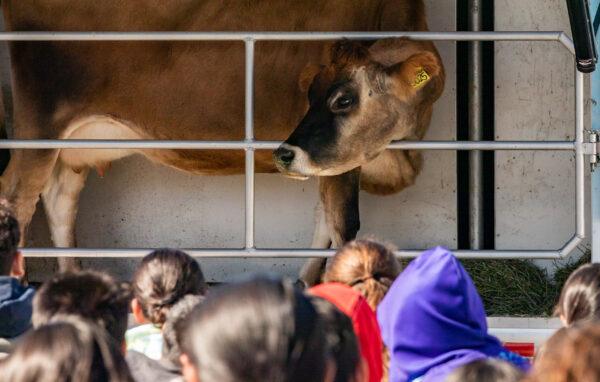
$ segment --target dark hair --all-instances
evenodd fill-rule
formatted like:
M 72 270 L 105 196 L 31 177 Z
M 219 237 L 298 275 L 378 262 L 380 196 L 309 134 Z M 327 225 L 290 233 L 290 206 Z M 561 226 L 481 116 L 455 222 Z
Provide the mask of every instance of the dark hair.
M 332 303 L 320 297 L 312 296 L 311 300 L 324 324 L 325 335 L 327 350 L 330 355 L 336 363 L 336 372 L 334 382 L 345 382 L 353 380 L 356 374 L 361 359 L 357 339 L 353 327 L 351 319 L 343 313 Z
M 0 382 L 67 382 L 74 381 L 97 382 L 128 382 L 133 381 L 123 357 L 114 341 L 108 337 L 103 329 L 90 322 L 74 317 L 61 317 L 59 319 L 29 332 L 17 344 L 13 351 L 7 358 L 0 362 Z
M 337 282 L 348 285 L 361 293 L 370 305 L 372 309 L 376 310 L 377 306 L 389 289 L 395 279 L 401 271 L 401 266 L 392 249 L 372 240 L 355 240 L 347 243 L 339 249 L 328 266 L 323 278 L 323 282 Z
M 180 366 L 181 347 L 177 341 L 177 334 L 178 328 L 185 324 L 186 320 L 194 309 L 197 306 L 204 301 L 204 297 L 197 295 L 186 295 L 177 302 L 167 313 L 166 320 L 162 328 L 163 341 L 162 356 L 171 362 L 173 365 Z
M 560 329 L 548 340 L 539 354 L 534 364 L 533 370 L 525 380 L 529 382 L 543 382 L 600 381 L 600 365 L 598 361 L 600 357 L 600 325 L 593 323 L 576 324 L 573 326 Z
M 144 257 L 134 276 L 132 285 L 135 298 L 139 301 L 145 317 L 156 325 L 162 325 L 165 321 L 168 310 L 180 299 L 187 294 L 205 295 L 207 287 L 203 274 L 197 262 L 191 257 L 182 251 L 171 249 L 159 249 Z
M 104 273 L 89 271 L 75 272 L 69 272 L 57 275 L 42 285 L 34 297 L 32 321 L 35 327 L 48 323 L 55 316 L 61 314 L 75 315 L 93 321 L 106 330 L 118 344 L 123 343 L 125 334 L 131 296 L 129 285 L 122 283 L 118 283 L 110 276 Z
M 20 237 L 19 224 L 7 200 L 3 198 L 0 198 L 0 275 L 9 275 L 11 270 L 14 259 L 19 245 Z
M 505 361 L 498 359 L 488 358 L 474 361 L 460 367 L 451 373 L 446 380 L 446 382 L 478 382 L 482 381 L 489 382 L 517 382 L 521 380 L 524 375 L 522 371 L 513 365 Z
M 195 366 L 202 382 L 279 381 L 284 382 L 322 381 L 325 374 L 327 358 L 323 325 L 314 307 L 307 297 L 293 287 L 290 281 L 259 277 L 249 281 L 229 284 L 211 292 L 203 303 L 195 309 L 178 335 L 178 339 L 183 351 Z
M 600 264 L 587 264 L 580 267 L 569 276 L 562 290 L 555 313 L 563 317 L 567 325 L 571 325 L 578 322 L 590 321 L 600 319 Z

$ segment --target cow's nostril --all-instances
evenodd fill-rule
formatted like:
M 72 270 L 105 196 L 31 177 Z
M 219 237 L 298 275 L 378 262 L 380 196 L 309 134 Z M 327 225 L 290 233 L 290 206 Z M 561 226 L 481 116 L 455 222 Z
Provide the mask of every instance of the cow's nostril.
M 277 159 L 277 161 L 286 166 L 290 165 L 294 159 L 295 155 L 294 151 L 290 150 L 286 148 L 280 147 L 275 152 L 275 156 Z

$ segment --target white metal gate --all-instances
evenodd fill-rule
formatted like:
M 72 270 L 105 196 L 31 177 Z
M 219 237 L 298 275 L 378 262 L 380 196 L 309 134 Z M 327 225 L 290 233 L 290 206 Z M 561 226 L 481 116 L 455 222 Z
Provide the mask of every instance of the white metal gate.
M 562 32 L 407 32 L 259 32 L 255 33 L 235 32 L 95 32 L 88 33 L 70 32 L 0 32 L 0 41 L 239 41 L 245 43 L 245 141 L 185 141 L 161 140 L 0 140 L 0 148 L 17 149 L 58 149 L 77 148 L 100 149 L 212 149 L 245 150 L 245 246 L 241 248 L 217 249 L 203 248 L 183 249 L 194 257 L 215 257 L 294 258 L 327 257 L 334 255 L 334 249 L 302 249 L 256 248 L 254 242 L 255 227 L 254 198 L 255 187 L 254 150 L 259 149 L 276 149 L 281 142 L 255 140 L 253 124 L 254 62 L 254 46 L 256 41 L 277 40 L 289 41 L 296 40 L 336 40 L 344 38 L 362 40 L 405 37 L 417 40 L 446 41 L 555 41 L 560 43 L 574 56 L 575 50 L 572 40 Z M 565 256 L 575 249 L 585 236 L 585 186 L 584 182 L 586 155 L 591 155 L 591 161 L 596 159 L 596 142 L 584 142 L 584 74 L 575 69 L 575 139 L 571 141 L 426 141 L 412 142 L 402 141 L 392 142 L 388 148 L 394 149 L 445 150 L 550 150 L 573 151 L 575 155 L 576 230 L 572 237 L 560 248 L 555 250 L 454 250 L 456 255 L 463 258 L 486 258 L 503 259 L 516 258 L 539 259 L 557 259 Z M 25 257 L 91 257 L 111 258 L 144 256 L 152 249 L 144 248 L 131 249 L 73 248 L 22 248 Z M 415 257 L 422 250 L 398 250 L 397 255 L 403 257 Z

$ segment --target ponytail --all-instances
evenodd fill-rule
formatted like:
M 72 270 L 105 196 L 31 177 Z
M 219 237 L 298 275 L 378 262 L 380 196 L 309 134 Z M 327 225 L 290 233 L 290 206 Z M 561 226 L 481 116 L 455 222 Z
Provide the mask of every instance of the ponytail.
M 327 269 L 324 276 L 324 282 L 339 282 L 350 286 L 361 293 L 365 297 L 372 309 L 376 308 L 387 292 L 395 279 L 401 271 L 400 263 L 395 257 L 392 249 L 384 245 L 371 240 L 356 240 L 348 243 L 338 250 Z
M 171 307 L 187 294 L 202 295 L 206 294 L 207 286 L 202 271 L 198 263 L 184 252 L 172 249 L 159 249 L 144 257 L 134 276 L 132 285 L 135 297 L 140 303 L 144 315 L 149 321 L 158 326 L 162 326 Z

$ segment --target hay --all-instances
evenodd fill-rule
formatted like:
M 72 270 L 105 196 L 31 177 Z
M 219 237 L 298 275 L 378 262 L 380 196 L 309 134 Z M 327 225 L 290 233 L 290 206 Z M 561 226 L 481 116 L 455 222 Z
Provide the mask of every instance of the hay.
M 591 254 L 589 250 L 577 259 L 562 263 L 555 262 L 555 273 L 551 279 L 546 271 L 538 267 L 530 261 L 520 260 L 463 260 L 463 264 L 473 279 L 483 300 L 488 316 L 501 316 L 544 317 L 551 316 L 563 286 L 570 274 L 582 265 L 591 262 Z
M 556 285 L 548 279 L 547 272 L 529 261 L 517 260 L 463 260 L 463 264 L 471 276 L 483 300 L 487 316 L 547 316 L 551 315 L 558 294 Z

